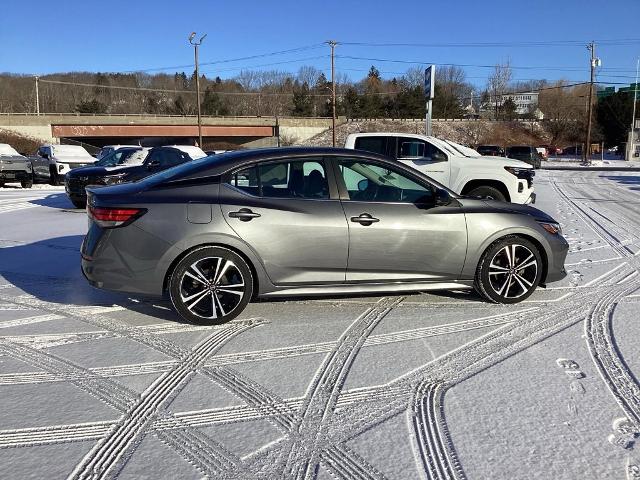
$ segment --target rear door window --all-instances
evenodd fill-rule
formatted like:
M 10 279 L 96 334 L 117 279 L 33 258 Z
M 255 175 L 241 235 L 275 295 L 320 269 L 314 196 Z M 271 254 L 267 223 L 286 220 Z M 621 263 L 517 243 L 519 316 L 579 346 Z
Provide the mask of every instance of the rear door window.
M 360 150 L 376 153 L 384 155 L 388 155 L 389 151 L 388 144 L 396 139 L 380 136 L 364 136 L 356 138 L 355 145 L 355 149 Z
M 326 171 L 323 160 L 319 158 L 309 158 L 311 159 L 262 163 L 257 166 L 248 167 L 232 174 L 228 183 L 232 186 L 252 195 L 273 198 L 294 198 L 317 199 L 329 199 L 329 192 Z

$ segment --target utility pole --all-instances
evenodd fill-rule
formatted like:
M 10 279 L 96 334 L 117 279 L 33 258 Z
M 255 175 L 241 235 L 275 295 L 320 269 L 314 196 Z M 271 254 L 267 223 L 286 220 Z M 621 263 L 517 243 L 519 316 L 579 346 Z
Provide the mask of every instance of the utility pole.
M 332 105 L 332 144 L 334 148 L 336 145 L 336 96 L 335 73 L 335 46 L 337 45 L 337 41 L 331 40 L 327 42 L 331 49 L 331 79 L 332 89 L 331 93 Z
M 587 127 L 585 145 L 583 149 L 582 160 L 585 165 L 589 163 L 590 146 L 591 142 L 592 114 L 593 106 L 593 90 L 595 78 L 595 69 L 600 60 L 595 57 L 595 44 L 592 40 L 587 46 L 587 48 L 590 52 L 590 79 L 589 88 L 587 122 Z
M 208 35 L 205 34 L 196 42 L 193 41 L 196 35 L 196 32 L 192 32 L 189 37 L 189 42 L 194 46 L 195 68 L 196 83 L 197 103 L 197 119 L 198 129 L 199 147 L 203 148 L 202 134 L 201 113 L 200 90 L 199 68 L 198 59 L 198 55 L 199 47 L 204 39 Z
M 627 147 L 627 152 L 626 159 L 631 161 L 633 153 L 635 140 L 635 126 L 636 110 L 637 94 L 638 80 L 638 76 L 640 65 L 640 57 L 637 61 L 636 74 L 634 89 L 633 112 L 631 126 L 630 135 Z
M 35 75 L 35 85 L 36 105 L 36 113 L 39 117 L 40 114 L 40 110 L 39 93 L 39 77 Z

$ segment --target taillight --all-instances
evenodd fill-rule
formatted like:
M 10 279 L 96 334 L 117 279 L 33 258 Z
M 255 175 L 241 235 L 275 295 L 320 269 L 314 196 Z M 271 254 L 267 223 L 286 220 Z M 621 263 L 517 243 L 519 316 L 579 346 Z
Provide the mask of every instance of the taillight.
M 113 228 L 123 226 L 138 218 L 146 212 L 146 209 L 129 208 L 95 207 L 88 206 L 87 210 L 89 217 L 102 228 Z

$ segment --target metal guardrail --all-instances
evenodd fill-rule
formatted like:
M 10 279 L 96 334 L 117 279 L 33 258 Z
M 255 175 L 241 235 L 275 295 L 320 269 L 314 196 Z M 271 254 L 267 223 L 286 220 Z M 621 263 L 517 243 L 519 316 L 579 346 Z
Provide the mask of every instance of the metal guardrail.
M 0 112 L 0 116 L 64 116 L 87 117 L 121 117 L 144 118 L 197 118 L 197 115 L 182 115 L 160 114 L 130 114 L 108 113 L 103 114 L 99 113 L 79 113 L 75 112 L 67 113 L 59 113 L 55 112 L 47 113 L 40 112 L 40 114 L 27 112 L 17 112 L 13 113 L 7 112 Z M 218 116 L 202 115 L 202 118 L 225 119 L 257 119 L 261 118 L 268 119 L 290 119 L 331 120 L 331 117 L 305 117 L 283 116 L 271 116 L 267 115 L 261 116 Z

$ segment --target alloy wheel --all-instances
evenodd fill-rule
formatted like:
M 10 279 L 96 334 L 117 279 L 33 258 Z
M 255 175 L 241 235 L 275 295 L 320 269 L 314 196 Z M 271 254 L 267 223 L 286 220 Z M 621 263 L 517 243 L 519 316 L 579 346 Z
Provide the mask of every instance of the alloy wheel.
M 536 285 L 536 279 L 538 275 L 538 260 L 532 251 L 527 247 L 523 245 L 514 243 L 505 246 L 496 252 L 489 265 L 489 283 L 493 291 L 499 296 L 509 299 L 518 298 L 530 292 Z
M 241 304 L 246 292 L 245 279 L 240 269 L 232 260 L 220 257 L 206 257 L 197 260 L 185 270 L 180 280 L 179 289 L 180 300 L 184 307 L 195 316 L 209 320 L 228 316 Z

